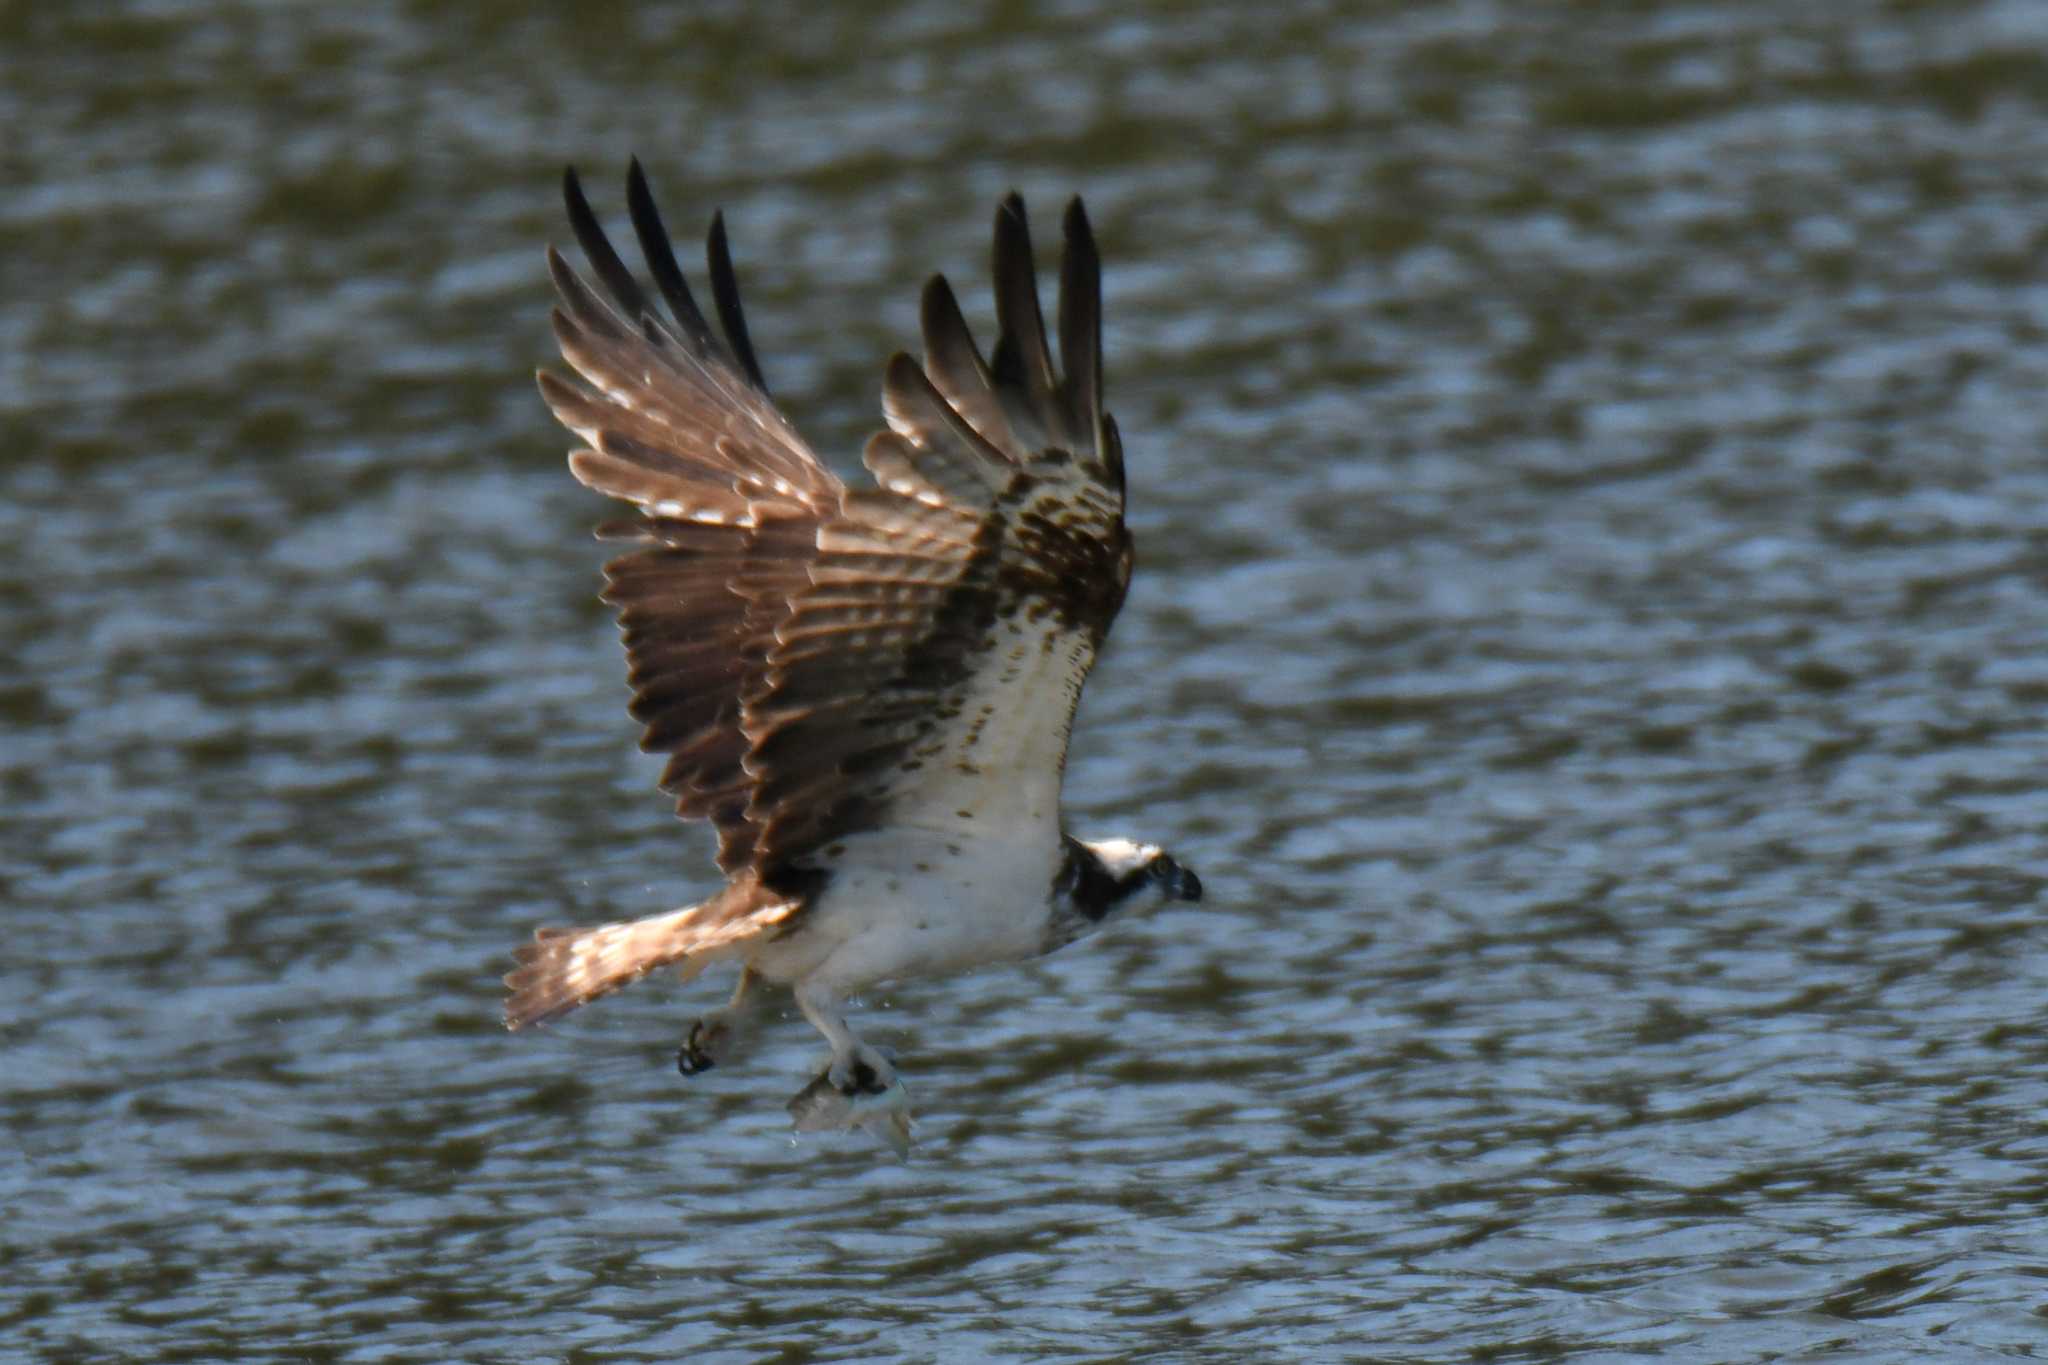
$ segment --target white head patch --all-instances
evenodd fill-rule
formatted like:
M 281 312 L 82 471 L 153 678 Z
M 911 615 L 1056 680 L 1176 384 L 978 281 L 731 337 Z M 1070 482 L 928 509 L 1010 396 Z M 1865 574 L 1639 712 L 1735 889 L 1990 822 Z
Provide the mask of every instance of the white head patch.
M 1111 875 L 1119 878 L 1133 871 L 1147 867 L 1162 851 L 1158 845 L 1133 841 L 1125 838 L 1111 838 L 1099 841 L 1080 840 L 1102 863 Z

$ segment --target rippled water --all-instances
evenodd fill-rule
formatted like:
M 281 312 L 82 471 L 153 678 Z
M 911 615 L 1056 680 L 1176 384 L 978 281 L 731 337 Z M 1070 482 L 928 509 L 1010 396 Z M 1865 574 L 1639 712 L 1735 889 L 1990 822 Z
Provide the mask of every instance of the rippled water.
M 2048 1354 L 2048 950 L 2040 915 L 2048 873 L 2048 10 L 2030 0 L 1772 7 L 1708 0 L 1549 8 L 1498 3 L 991 14 L 928 0 L 887 9 L 591 7 L 517 20 L 495 6 L 143 4 L 0 9 L 0 583 L 5 1003 L 0 1005 L 0 1329 L 25 1359 L 1176 1359 L 1959 1358 Z M 902 1050 L 921 1124 L 908 1162 L 855 1135 L 793 1138 L 781 1107 L 820 1053 L 791 1017 L 742 1065 L 685 1083 L 667 1063 L 681 1025 L 723 989 L 647 984 L 536 1038 L 498 1029 L 496 975 L 530 926 L 667 909 L 709 886 L 708 839 L 673 824 L 632 737 L 583 494 L 526 373 L 549 357 L 541 243 L 565 239 L 553 179 L 576 159 L 611 212 L 630 151 L 649 161 L 678 227 L 726 207 L 771 379 L 808 434 L 850 466 L 927 270 L 948 270 L 985 326 L 986 223 L 999 193 L 1085 194 L 1108 256 L 1110 392 L 1128 441 L 1142 570 L 1079 729 L 1069 788 L 1077 826 L 1160 838 L 1201 870 L 1210 900 L 1023 969 L 901 987 L 864 1003 L 872 1035 Z

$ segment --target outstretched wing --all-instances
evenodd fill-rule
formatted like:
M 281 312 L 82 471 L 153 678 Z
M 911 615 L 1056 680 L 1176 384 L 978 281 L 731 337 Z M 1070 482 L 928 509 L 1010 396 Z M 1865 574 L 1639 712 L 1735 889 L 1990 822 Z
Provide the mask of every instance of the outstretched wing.
M 612 303 L 606 304 L 552 251 L 549 259 L 561 300 L 554 322 L 564 356 L 591 389 L 542 375 L 542 391 L 559 418 L 585 441 L 570 463 L 583 483 L 638 505 L 642 518 L 601 529 L 641 546 L 607 565 L 607 598 L 620 608 L 644 747 L 671 755 L 662 780 L 684 817 L 713 820 L 728 873 L 752 866 L 771 884 L 827 842 L 892 818 L 924 823 L 1034 816 L 1055 820 L 1067 732 L 1085 675 L 1122 599 L 1131 565 L 1116 428 L 1100 407 L 1099 264 L 1080 202 L 1068 208 L 1059 329 L 1065 376 L 1055 372 L 1039 307 L 1023 204 L 1012 195 L 997 213 L 995 264 L 1000 341 L 984 363 L 942 278 L 925 291 L 925 365 L 899 355 L 889 363 L 883 399 L 889 428 L 870 442 L 865 459 L 881 487 L 848 492 L 773 407 L 748 338 L 721 223 L 714 218 L 708 253 L 722 341 L 696 308 L 636 162 L 627 183 L 633 225 L 670 317 L 665 321 L 607 241 L 571 173 L 564 181 L 572 224 Z
M 871 439 L 863 456 L 880 489 L 847 494 L 840 522 L 822 533 L 810 587 L 799 593 L 743 711 L 765 865 L 802 858 L 833 839 L 887 822 L 933 829 L 1020 832 L 1026 825 L 1056 826 L 1068 735 L 1083 682 L 1122 602 L 1132 567 L 1117 430 L 1101 408 L 1099 260 L 1079 199 L 1067 208 L 1060 310 L 1061 373 L 1055 369 L 1039 305 L 1024 203 L 1012 194 L 996 213 L 994 268 L 1000 339 L 985 363 L 942 276 L 931 280 L 923 297 L 924 364 L 900 353 L 888 363 L 883 393 L 888 429 Z
M 661 780 L 684 819 L 711 819 L 721 833 L 720 865 L 733 872 L 750 863 L 755 831 L 746 813 L 751 793 L 740 699 L 750 675 L 760 673 L 791 596 L 804 588 L 817 527 L 835 517 L 844 489 L 772 403 L 748 336 L 721 218 L 714 217 L 707 245 L 713 295 L 724 337 L 715 334 L 695 302 L 636 159 L 626 180 L 632 224 L 669 315 L 665 319 L 612 247 L 571 170 L 564 173 L 564 195 L 573 229 L 611 303 L 599 297 L 552 247 L 547 258 L 559 297 L 552 324 L 563 356 L 589 388 L 541 372 L 540 389 L 555 415 L 585 443 L 568 458 L 573 474 L 588 487 L 638 505 L 642 518 L 599 528 L 601 536 L 643 546 L 607 564 L 605 598 L 617 608 L 629 660 L 632 714 L 643 723 L 642 748 L 670 755 Z

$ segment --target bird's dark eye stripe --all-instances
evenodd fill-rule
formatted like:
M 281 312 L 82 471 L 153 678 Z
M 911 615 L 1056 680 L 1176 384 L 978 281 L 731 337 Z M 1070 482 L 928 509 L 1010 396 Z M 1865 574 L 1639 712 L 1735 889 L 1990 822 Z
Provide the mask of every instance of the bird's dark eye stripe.
M 1070 837 L 1067 841 L 1067 856 L 1055 889 L 1067 896 L 1082 915 L 1092 921 L 1099 921 L 1117 906 L 1155 880 L 1157 860 L 1130 869 L 1119 875 L 1111 872 L 1091 850 Z

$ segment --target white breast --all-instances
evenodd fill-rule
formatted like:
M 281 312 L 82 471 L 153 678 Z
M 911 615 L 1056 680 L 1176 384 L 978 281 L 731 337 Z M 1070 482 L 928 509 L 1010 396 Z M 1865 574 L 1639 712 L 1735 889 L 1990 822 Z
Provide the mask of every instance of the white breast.
M 1019 616 L 998 620 L 973 673 L 944 702 L 944 718 L 887 781 L 880 827 L 821 847 L 810 859 L 832 877 L 790 936 L 766 944 L 752 964 L 774 981 L 818 980 L 849 993 L 885 979 L 951 973 L 1037 955 L 1046 946 L 1051 890 L 1063 857 L 1059 802 L 1068 734 L 1094 649 L 1085 635 Z
M 849 837 L 821 862 L 833 875 L 791 936 L 766 944 L 752 965 L 774 981 L 824 980 L 848 994 L 885 979 L 948 974 L 1036 955 L 1044 948 L 1050 889 L 1059 868 L 1060 844 L 976 833 L 893 829 Z

